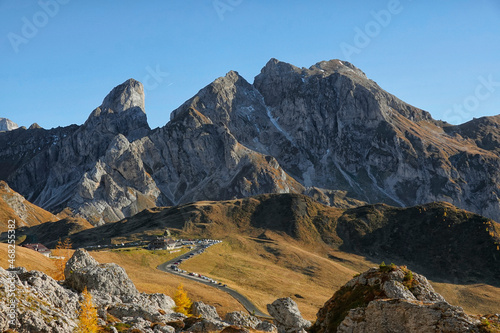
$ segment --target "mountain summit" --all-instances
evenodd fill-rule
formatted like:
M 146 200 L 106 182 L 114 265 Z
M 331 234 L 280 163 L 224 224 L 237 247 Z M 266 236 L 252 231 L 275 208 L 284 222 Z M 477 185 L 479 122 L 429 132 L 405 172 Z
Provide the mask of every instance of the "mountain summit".
M 214 200 L 238 198 L 265 193 L 306 193 L 326 204 L 333 204 L 340 190 L 349 197 L 370 203 L 381 202 L 399 206 L 410 206 L 433 201 L 445 201 L 496 220 L 500 220 L 500 162 L 497 117 L 487 117 L 457 126 L 434 120 L 428 112 L 409 105 L 384 90 L 352 64 L 340 60 L 322 61 L 308 68 L 300 68 L 272 58 L 251 84 L 233 70 L 217 79 L 172 112 L 170 121 L 163 127 L 151 130 L 147 124 L 142 83 L 130 79 L 113 89 L 82 126 L 57 130 L 62 136 L 54 140 L 55 130 L 37 129 L 0 133 L 0 145 L 5 151 L 0 156 L 0 164 L 10 166 L 0 175 L 11 187 L 45 209 L 56 211 L 69 207 L 95 223 L 115 221 L 156 205 L 175 205 L 198 200 Z M 21 132 L 38 133 L 40 148 Z M 14 140 L 16 149 L 5 146 Z M 21 160 L 18 152 L 27 152 Z
M 19 128 L 19 127 L 17 124 L 10 120 L 6 118 L 0 118 L 0 132 L 5 131 L 10 131 Z

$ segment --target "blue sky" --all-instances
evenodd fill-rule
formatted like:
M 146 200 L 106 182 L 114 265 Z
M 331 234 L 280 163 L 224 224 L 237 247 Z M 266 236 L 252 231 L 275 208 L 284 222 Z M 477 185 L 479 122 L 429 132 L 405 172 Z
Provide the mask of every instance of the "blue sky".
M 234 69 L 251 82 L 268 60 L 273 57 L 300 67 L 308 67 L 322 60 L 337 59 L 350 61 L 386 90 L 407 102 L 430 112 L 434 118 L 460 124 L 475 117 L 500 114 L 500 0 L 460 0 L 420 1 L 403 0 L 377 1 L 293 0 L 279 1 L 257 0 L 82 1 L 72 0 L 0 0 L 0 88 L 2 104 L 0 115 L 26 127 L 35 122 L 46 128 L 82 123 L 113 87 L 132 77 L 146 85 L 146 110 L 151 128 L 162 126 L 169 121 L 170 112 L 218 77 Z

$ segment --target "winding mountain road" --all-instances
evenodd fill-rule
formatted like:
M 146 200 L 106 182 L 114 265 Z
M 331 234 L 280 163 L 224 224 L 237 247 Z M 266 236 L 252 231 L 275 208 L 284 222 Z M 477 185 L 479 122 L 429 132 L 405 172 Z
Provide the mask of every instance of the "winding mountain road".
M 170 266 L 181 259 L 187 259 L 189 255 L 197 252 L 204 247 L 198 245 L 196 248 L 186 253 L 164 263 L 163 263 L 156 267 L 161 271 L 195 281 L 207 285 L 225 292 L 232 296 L 235 299 L 242 304 L 249 313 L 257 317 L 268 319 L 272 319 L 273 318 L 261 311 L 246 297 L 234 290 L 225 286 L 215 284 L 198 277 L 188 275 L 185 273 L 178 272 L 171 269 Z

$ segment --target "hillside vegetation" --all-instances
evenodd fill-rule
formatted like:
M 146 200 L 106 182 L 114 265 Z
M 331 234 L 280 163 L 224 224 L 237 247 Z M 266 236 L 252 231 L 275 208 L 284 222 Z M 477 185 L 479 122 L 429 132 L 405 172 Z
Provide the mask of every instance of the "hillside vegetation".
M 37 206 L 32 204 L 19 194 L 11 189 L 5 181 L 0 181 L 0 232 L 8 231 L 8 220 L 15 220 L 16 227 L 25 226 L 34 226 L 46 222 L 58 221 L 57 217 L 49 212 Z
M 169 229 L 175 236 L 190 238 L 210 238 L 223 239 L 223 243 L 182 264 L 184 269 L 207 275 L 227 284 L 250 298 L 264 311 L 266 304 L 279 297 L 289 296 L 296 300 L 307 318 L 314 319 L 315 312 L 326 300 L 328 295 L 349 280 L 355 274 L 384 261 L 408 266 L 411 270 L 427 275 L 441 294 L 455 304 L 462 306 L 471 313 L 500 312 L 500 304 L 499 225 L 491 220 L 459 209 L 447 203 L 436 203 L 408 208 L 397 208 L 381 204 L 348 209 L 334 208 L 322 205 L 306 196 L 293 194 L 268 194 L 244 199 L 224 201 L 203 201 L 172 207 L 148 209 L 128 219 L 75 233 L 70 236 L 74 247 L 151 239 Z M 153 269 L 165 258 L 147 259 L 145 252 L 132 258 L 125 252 L 95 252 L 96 258 L 103 262 L 115 262 L 125 267 L 137 285 L 147 292 L 172 292 L 181 281 L 192 295 L 215 305 L 226 302 L 208 287 L 160 272 Z

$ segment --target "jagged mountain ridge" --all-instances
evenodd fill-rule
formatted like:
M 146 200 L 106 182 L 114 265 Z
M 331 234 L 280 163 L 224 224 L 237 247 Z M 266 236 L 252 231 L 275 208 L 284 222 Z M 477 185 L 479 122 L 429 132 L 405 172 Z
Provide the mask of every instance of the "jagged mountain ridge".
M 484 121 L 452 126 L 433 119 L 429 113 L 406 104 L 382 89 L 352 64 L 338 60 L 321 62 L 308 69 L 302 68 L 271 59 L 251 85 L 234 70 L 210 84 L 172 113 L 170 121 L 163 127 L 151 131 L 146 121 L 142 84 L 132 79 L 115 88 L 84 124 L 62 139 L 17 163 L 15 168 L 2 176 L 12 187 L 43 208 L 56 212 L 68 206 L 95 224 L 117 220 L 156 205 L 171 205 L 200 200 L 220 200 L 266 193 L 312 193 L 324 203 L 332 203 L 333 190 L 347 191 L 347 195 L 367 202 L 382 202 L 405 206 L 441 200 L 500 221 L 499 186 L 498 121 L 489 116 Z M 2 162 L 17 158 L 11 154 L 4 154 Z

